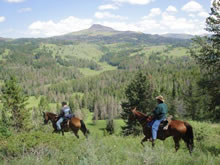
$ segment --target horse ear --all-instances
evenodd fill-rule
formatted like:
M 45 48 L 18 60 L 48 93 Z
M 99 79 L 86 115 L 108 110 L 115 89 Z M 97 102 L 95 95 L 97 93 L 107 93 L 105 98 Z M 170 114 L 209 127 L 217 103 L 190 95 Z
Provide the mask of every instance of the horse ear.
M 136 107 L 135 107 L 131 110 L 132 112 L 136 111 Z

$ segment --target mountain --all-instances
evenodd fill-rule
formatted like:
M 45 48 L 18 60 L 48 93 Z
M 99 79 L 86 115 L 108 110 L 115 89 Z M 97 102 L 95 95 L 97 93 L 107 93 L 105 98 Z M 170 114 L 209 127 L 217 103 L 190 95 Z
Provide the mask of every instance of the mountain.
M 180 33 L 166 33 L 168 34 L 163 34 L 159 36 L 170 38 L 183 39 L 191 39 L 195 37 L 196 36 L 188 34 Z
M 93 24 L 88 30 L 88 31 L 95 32 L 115 32 L 117 31 L 112 28 L 108 27 L 98 24 Z
M 107 44 L 118 43 L 124 42 L 134 44 L 153 44 L 151 45 L 160 44 L 158 45 L 163 44 L 185 45 L 192 41 L 188 40 L 188 38 L 182 38 L 156 35 L 147 34 L 138 32 L 128 31 L 119 31 L 112 29 L 112 28 L 97 24 L 93 24 L 90 28 L 76 32 L 75 32 L 60 36 L 57 36 L 49 38 L 50 41 L 55 41 L 53 40 L 60 41 L 76 42 L 99 43 L 103 43 Z
M 0 37 L 0 41 L 6 41 L 10 39 Z

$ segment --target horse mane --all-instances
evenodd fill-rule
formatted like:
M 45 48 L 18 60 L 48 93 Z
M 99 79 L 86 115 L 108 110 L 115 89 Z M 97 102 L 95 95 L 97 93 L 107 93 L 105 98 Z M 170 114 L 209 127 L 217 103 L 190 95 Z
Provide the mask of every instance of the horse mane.
M 57 116 L 57 114 L 50 112 L 45 112 L 45 114 L 52 116 Z
M 136 110 L 137 111 L 135 111 L 138 116 L 138 113 L 140 117 L 140 115 L 147 118 L 148 116 L 145 114 L 141 112 Z

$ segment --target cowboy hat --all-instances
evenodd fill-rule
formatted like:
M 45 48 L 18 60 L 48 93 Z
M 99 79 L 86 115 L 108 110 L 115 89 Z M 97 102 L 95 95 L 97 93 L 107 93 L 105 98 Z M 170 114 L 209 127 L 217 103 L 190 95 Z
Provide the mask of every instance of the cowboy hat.
M 161 101 L 164 102 L 165 101 L 163 97 L 163 96 L 160 95 L 156 97 L 156 99 Z

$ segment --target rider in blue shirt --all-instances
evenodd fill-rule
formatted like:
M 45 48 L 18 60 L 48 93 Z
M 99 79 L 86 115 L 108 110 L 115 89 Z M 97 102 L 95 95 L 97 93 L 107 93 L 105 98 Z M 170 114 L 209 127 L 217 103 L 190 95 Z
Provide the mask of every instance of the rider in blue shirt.
M 71 113 L 70 111 L 70 107 L 66 105 L 68 104 L 66 102 L 62 102 L 62 108 L 58 117 L 59 117 L 59 119 L 56 124 L 57 126 L 57 130 L 60 131 L 61 129 L 61 123 L 65 120 L 63 119 L 68 118 Z

